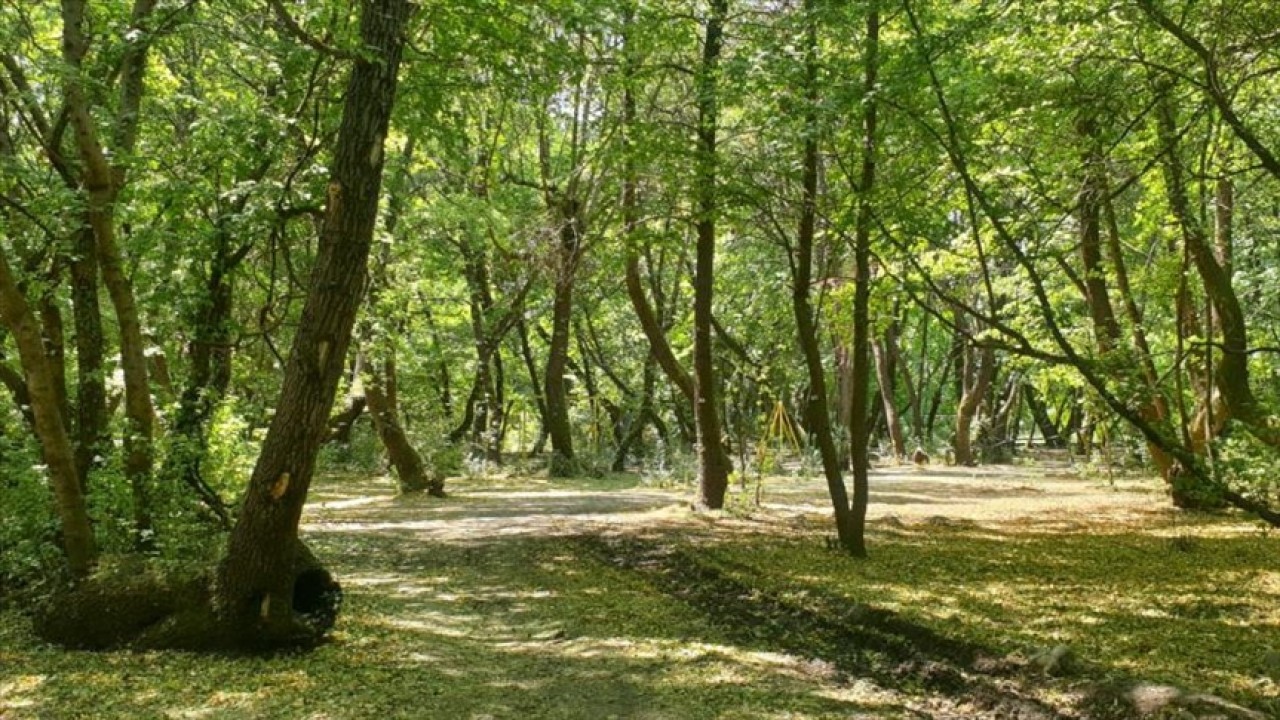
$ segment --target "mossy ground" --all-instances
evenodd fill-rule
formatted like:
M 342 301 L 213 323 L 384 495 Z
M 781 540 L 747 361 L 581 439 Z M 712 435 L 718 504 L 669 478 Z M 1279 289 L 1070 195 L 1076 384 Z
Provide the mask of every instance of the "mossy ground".
M 869 561 L 853 561 L 824 549 L 829 530 L 820 481 L 766 479 L 760 509 L 750 487 L 724 514 L 692 515 L 683 489 L 649 487 L 627 476 L 577 481 L 512 476 L 451 482 L 450 499 L 395 498 L 388 479 L 328 478 L 316 487 L 305 520 L 307 540 L 344 583 L 347 601 L 333 642 L 307 654 L 258 658 L 166 653 L 81 653 L 41 646 L 23 615 L 0 613 L 0 718 L 812 718 L 983 717 L 1019 701 L 1045 717 L 1070 717 L 1082 712 L 1089 689 L 1110 679 L 1166 682 L 1231 698 L 1270 713 L 1280 709 L 1280 694 L 1267 653 L 1280 649 L 1280 541 L 1239 517 L 1188 516 L 1168 511 L 1154 483 L 1134 479 L 1112 484 L 1052 475 L 1036 467 L 985 471 L 909 470 L 877 473 Z M 1000 663 L 1011 651 L 1063 643 L 1075 648 L 1083 666 L 1072 676 L 1052 679 Z

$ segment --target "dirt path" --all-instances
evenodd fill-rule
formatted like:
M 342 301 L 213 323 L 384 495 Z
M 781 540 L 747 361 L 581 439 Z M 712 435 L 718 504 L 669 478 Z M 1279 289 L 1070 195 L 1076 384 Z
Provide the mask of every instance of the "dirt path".
M 622 718 L 641 720 L 997 720 L 1127 720 L 1136 716 L 1122 706 L 1089 705 L 1098 677 L 1164 676 L 1280 710 L 1280 687 L 1258 674 L 1280 625 L 1280 575 L 1274 564 L 1276 540 L 1233 518 L 1192 521 L 1171 513 L 1154 483 L 1075 479 L 1052 467 L 975 470 L 897 468 L 873 474 L 871 562 L 861 564 L 822 548 L 831 527 L 823 482 L 766 479 L 756 508 L 753 485 L 736 493 L 726 513 L 689 513 L 690 487 L 649 487 L 631 477 L 559 482 L 515 476 L 453 481 L 450 499 L 397 498 L 388 478 L 325 478 L 315 486 L 304 519 L 304 535 L 343 583 L 347 600 L 332 642 L 300 657 L 244 658 L 168 653 L 73 653 L 42 645 L 19 613 L 0 614 L 0 718 L 280 718 L 312 720 Z M 1009 656 L 1010 649 L 1062 642 L 1080 649 L 1085 664 L 1078 675 L 1048 679 Z
M 421 717 L 836 718 L 1069 718 L 1068 703 L 1046 701 L 993 649 L 950 638 L 887 611 L 813 594 L 799 604 L 785 592 L 757 588 L 701 560 L 696 547 L 741 536 L 780 537 L 824 527 L 830 512 L 821 480 L 766 479 L 760 508 L 752 505 L 754 486 L 740 492 L 730 512 L 701 516 L 688 512 L 688 488 L 619 487 L 617 481 L 570 483 L 515 477 L 454 482 L 450 499 L 395 498 L 390 484 L 327 483 L 318 488 L 304 518 L 304 532 L 332 562 L 349 591 L 348 640 L 395 631 L 395 645 L 427 673 L 485 670 L 486 684 L 524 690 L 525 702 L 473 689 L 461 706 L 432 705 Z M 1137 519 L 1162 511 L 1159 493 L 1150 483 L 1085 481 L 1045 468 L 978 470 L 903 468 L 874 474 L 871 518 L 875 528 L 1008 524 L 1051 529 L 1108 517 L 1114 520 Z
M 316 488 L 304 518 L 305 532 L 394 531 L 411 533 L 422 540 L 462 541 L 529 536 L 548 537 L 641 529 L 696 527 L 706 523 L 687 512 L 692 490 L 652 487 L 638 483 L 629 486 L 592 488 L 589 480 L 579 486 L 521 477 L 513 478 L 453 481 L 450 500 L 443 503 L 424 497 L 396 498 L 390 482 L 355 484 L 331 481 Z M 977 468 L 917 468 L 909 466 L 874 470 L 868 518 L 873 521 L 1011 523 L 1068 529 L 1104 516 L 1110 521 L 1137 520 L 1165 510 L 1161 489 L 1148 479 L 1081 479 L 1064 466 Z M 754 506 L 755 484 L 733 490 L 730 519 L 755 516 L 765 523 L 801 518 L 816 520 L 830 515 L 830 505 L 822 479 L 765 478 L 761 488 L 761 507 Z

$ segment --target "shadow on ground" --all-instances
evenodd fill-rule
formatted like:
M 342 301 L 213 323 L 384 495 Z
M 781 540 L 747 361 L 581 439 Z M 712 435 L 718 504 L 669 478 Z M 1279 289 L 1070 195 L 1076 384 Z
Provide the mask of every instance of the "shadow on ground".
M 612 491 L 521 482 L 498 487 L 458 482 L 447 501 L 392 497 L 389 483 L 322 482 L 305 518 L 307 539 L 345 585 L 348 600 L 334 642 L 306 655 L 265 658 L 225 658 L 172 653 L 72 653 L 39 646 L 22 618 L 0 614 L 0 717 L 10 718 L 675 718 L 1091 718 L 1087 694 L 1100 680 L 1139 676 L 1178 682 L 1195 679 L 1241 700 L 1274 701 L 1275 685 L 1256 684 L 1266 650 L 1260 638 L 1280 627 L 1280 576 L 1274 569 L 1275 540 L 1207 524 L 1178 526 L 1193 540 L 1168 535 L 1149 487 L 1112 489 L 1065 479 L 933 477 L 908 471 L 880 478 L 869 563 L 857 563 L 821 549 L 828 526 L 820 484 L 768 481 L 764 508 L 711 517 L 688 514 L 682 493 L 646 488 Z M 1063 680 L 1037 677 L 1006 655 L 1020 646 L 1058 642 L 1078 648 L 1086 666 Z M 1063 519 L 1090 524 L 1062 533 Z

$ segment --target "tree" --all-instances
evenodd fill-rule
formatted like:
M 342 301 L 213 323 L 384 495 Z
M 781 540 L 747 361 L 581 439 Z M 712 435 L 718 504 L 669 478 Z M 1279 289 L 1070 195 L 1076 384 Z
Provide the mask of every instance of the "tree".
M 39 324 L 14 276 L 5 253 L 0 253 L 0 319 L 17 341 L 35 426 L 57 503 L 57 509 L 63 536 L 63 545 L 71 572 L 76 577 L 83 577 L 91 571 L 97 558 L 96 543 L 88 515 L 72 447 L 60 408 L 50 364 L 46 356 Z
M 298 524 L 343 367 L 365 281 L 367 263 L 378 210 L 386 136 L 389 128 L 410 5 L 407 0 L 364 0 L 360 14 L 361 51 L 352 57 L 341 126 L 335 144 L 319 251 L 302 316 L 288 360 L 275 413 L 246 492 L 245 500 L 217 573 L 215 600 L 228 625 L 242 642 L 287 643 L 312 636 L 294 616 L 294 578 L 291 572 L 295 561 Z
M 728 0 L 711 0 L 705 24 L 702 59 L 698 70 L 697 93 L 698 122 L 697 131 L 696 264 L 694 284 L 694 403 L 698 442 L 698 506 L 710 509 L 722 508 L 732 466 L 723 443 L 716 385 L 716 375 L 712 347 L 712 311 L 717 218 L 719 214 L 719 194 L 717 188 L 717 142 L 719 110 L 718 82 L 725 21 L 728 14 Z
M 81 72 L 89 41 L 84 32 L 85 0 L 62 0 L 63 56 L 70 71 L 65 74 L 64 93 L 69 123 L 74 132 L 82 167 L 82 182 L 86 196 L 86 216 L 95 238 L 96 258 L 118 320 L 120 335 L 121 363 L 125 378 L 125 406 L 129 424 L 125 431 L 126 470 L 133 492 L 135 527 L 140 544 L 149 544 L 153 532 L 149 494 L 153 461 L 154 417 L 141 320 L 132 284 L 125 270 L 123 254 L 117 240 L 114 208 L 125 177 L 124 166 L 110 164 L 95 124 Z M 129 42 L 124 51 L 119 72 L 120 100 L 111 144 L 118 158 L 128 157 L 136 143 L 147 56 L 151 41 L 148 31 L 157 0 L 135 0 L 130 20 Z

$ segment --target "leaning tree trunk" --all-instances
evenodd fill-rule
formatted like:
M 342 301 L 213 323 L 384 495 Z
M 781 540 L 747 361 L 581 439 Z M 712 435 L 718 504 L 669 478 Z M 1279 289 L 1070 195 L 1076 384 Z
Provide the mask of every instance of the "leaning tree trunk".
M 298 525 L 342 371 L 365 281 L 381 186 L 385 141 L 394 100 L 405 26 L 410 8 L 409 0 L 365 0 L 361 13 L 361 53 L 354 58 L 332 164 L 325 217 L 310 287 L 285 370 L 280 396 L 225 556 L 217 571 L 215 597 L 226 630 L 246 645 L 276 645 L 303 642 L 314 637 L 314 631 L 301 625 L 294 613 L 294 574 L 291 570 L 296 553 Z
M 1178 147 L 1177 125 L 1172 105 L 1167 93 L 1162 93 L 1157 104 L 1159 133 L 1165 152 L 1163 161 L 1166 191 L 1170 208 L 1181 229 L 1186 249 L 1201 278 L 1221 335 L 1222 353 L 1213 379 L 1232 418 L 1238 419 L 1255 438 L 1272 447 L 1280 448 L 1280 430 L 1271 425 L 1255 396 L 1250 383 L 1249 361 L 1250 355 L 1246 319 L 1227 266 L 1219 260 L 1207 239 L 1203 228 L 1191 209 Z
M 85 503 L 73 450 L 59 407 L 59 399 L 46 355 L 39 324 L 11 271 L 6 255 L 0 251 L 0 319 L 14 336 L 26 378 L 26 384 L 37 435 L 54 492 L 66 555 L 73 575 L 81 578 L 89 573 L 96 559 L 96 546 Z
M 444 497 L 444 481 L 428 471 L 420 455 L 407 436 L 400 421 L 396 397 L 393 393 L 386 392 L 386 388 L 394 386 L 396 373 L 394 361 L 388 359 L 384 361 L 382 369 L 374 368 L 370 371 L 364 388 L 370 414 L 376 431 L 396 472 L 400 491 L 404 493 L 426 492 L 437 497 Z
M 640 237 L 640 211 L 638 199 L 638 172 L 633 154 L 628 152 L 625 159 L 622 195 L 622 212 L 625 238 L 629 245 L 625 265 L 625 287 L 635 313 L 649 345 L 650 353 L 667 377 L 690 403 L 694 402 L 694 380 L 676 357 L 671 347 L 661 322 L 650 302 L 642 281 L 639 246 L 643 241 Z M 624 89 L 623 104 L 624 143 L 627 149 L 631 149 L 630 133 L 634 124 L 636 111 L 633 86 L 636 61 L 628 54 L 627 67 L 627 84 Z M 625 42 L 631 43 L 629 35 Z

